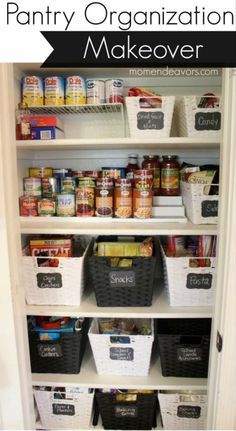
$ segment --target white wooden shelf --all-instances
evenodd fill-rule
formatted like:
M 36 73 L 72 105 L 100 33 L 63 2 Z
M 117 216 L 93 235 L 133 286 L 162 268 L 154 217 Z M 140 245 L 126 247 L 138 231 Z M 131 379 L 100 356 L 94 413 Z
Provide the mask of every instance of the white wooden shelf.
M 142 148 L 153 149 L 151 148 L 162 149 L 218 149 L 220 146 L 220 139 L 214 138 L 199 138 L 177 137 L 173 137 L 150 139 L 140 139 L 128 137 L 122 138 L 118 138 L 74 139 L 39 140 L 16 141 L 16 145 L 17 149 L 32 150 L 59 150 L 100 149 L 118 149 L 133 148 L 135 149 Z
M 26 305 L 26 314 L 28 315 L 49 316 L 92 317 L 98 317 L 102 318 L 106 317 L 127 318 L 211 318 L 213 314 L 212 307 L 172 307 L 168 303 L 168 299 L 166 289 L 160 289 L 159 291 L 155 292 L 152 306 L 148 307 L 97 307 L 94 292 L 85 293 L 80 306 L 63 306 L 31 305 Z
M 207 379 L 201 378 L 163 377 L 161 371 L 160 360 L 156 357 L 156 351 L 154 353 L 149 375 L 145 377 L 125 376 L 102 375 L 98 375 L 96 369 L 90 346 L 89 345 L 83 359 L 81 369 L 79 374 L 55 374 L 33 373 L 32 376 L 32 384 L 36 386 L 63 386 L 68 385 L 74 387 L 107 388 L 134 389 L 140 388 L 155 390 L 188 390 L 192 389 L 197 390 L 206 390 L 207 386 Z
M 97 235 L 101 234 L 108 235 L 112 234 L 117 235 L 169 235 L 173 234 L 192 235 L 213 235 L 217 234 L 217 225 L 195 225 L 190 222 L 182 223 L 175 223 L 158 222 L 154 219 L 146 220 L 130 219 L 125 221 L 116 219 L 111 219 L 92 217 L 67 217 L 20 217 L 21 233 L 26 234 L 51 234 L 52 232 L 55 234 L 66 234 Z

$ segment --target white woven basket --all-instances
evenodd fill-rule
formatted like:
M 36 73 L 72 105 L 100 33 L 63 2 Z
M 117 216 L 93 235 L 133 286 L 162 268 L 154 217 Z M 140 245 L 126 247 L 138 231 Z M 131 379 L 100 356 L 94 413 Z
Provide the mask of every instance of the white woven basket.
M 218 212 L 219 195 L 207 195 L 206 193 L 210 186 L 201 184 L 193 184 L 182 181 L 180 181 L 181 194 L 183 198 L 183 202 L 185 207 L 187 216 L 193 224 L 217 224 L 218 220 L 218 216 L 211 216 L 212 212 L 210 211 L 213 210 L 213 213 Z M 209 211 L 206 210 L 209 206 Z
M 158 397 L 160 405 L 160 408 L 162 419 L 164 429 L 169 430 L 195 430 L 206 429 L 207 405 L 207 394 L 198 394 L 190 395 L 178 393 L 158 393 Z M 193 401 L 189 401 L 192 399 Z
M 66 394 L 66 399 L 57 399 L 53 397 L 57 392 L 49 391 L 45 391 L 38 389 L 33 390 L 43 429 L 86 429 L 90 427 L 91 419 L 93 408 L 94 391 L 91 393 L 76 393 Z
M 116 343 L 112 342 L 113 336 L 105 334 L 99 334 L 99 331 L 97 319 L 94 319 L 92 323 L 88 334 L 98 374 L 136 376 L 147 376 L 149 372 L 151 355 L 154 336 L 153 321 L 151 320 L 152 335 L 147 336 L 141 335 L 133 335 L 121 336 L 126 338 L 127 343 Z M 142 325 L 141 319 L 137 320 L 137 324 Z M 117 359 L 118 357 L 124 359 Z
M 156 97 L 155 96 L 150 97 L 126 97 L 126 102 L 127 112 L 130 134 L 131 137 L 142 138 L 147 138 L 168 137 L 170 136 L 175 98 L 174 96 L 156 96 L 162 100 L 162 104 L 161 108 L 144 108 L 140 107 L 140 99 L 152 99 Z M 142 123 L 140 116 L 146 117 L 145 121 L 148 128 L 144 129 L 140 128 Z M 160 129 L 155 128 L 155 117 L 162 117 L 161 121 L 156 121 L 161 125 Z M 147 117 L 150 117 L 148 122 Z
M 222 128 L 220 123 L 221 121 L 221 106 L 214 108 L 198 108 L 199 96 L 183 96 L 180 100 L 176 105 L 175 110 L 178 121 L 177 123 L 179 135 L 186 137 L 220 137 Z M 203 118 L 207 115 L 205 114 L 210 114 L 209 119 L 217 121 L 217 127 L 221 126 L 219 130 L 209 130 L 209 128 L 205 130 L 197 130 L 196 126 L 199 122 L 202 123 L 207 119 Z
M 80 305 L 83 292 L 84 282 L 84 259 L 88 250 L 88 246 L 82 257 L 71 257 L 67 258 L 63 257 L 57 258 L 59 261 L 59 266 L 54 268 L 52 267 L 39 267 L 37 261 L 38 258 L 30 256 L 22 256 L 23 276 L 25 290 L 26 300 L 28 304 L 41 305 Z M 42 287 L 47 285 L 52 287 Z
M 163 259 L 164 281 L 164 285 L 168 290 L 169 302 L 171 306 L 209 306 L 213 304 L 216 279 L 216 258 L 209 257 L 205 258 L 211 261 L 211 267 L 190 267 L 190 262 L 191 258 L 187 257 L 167 257 L 162 247 L 161 247 Z

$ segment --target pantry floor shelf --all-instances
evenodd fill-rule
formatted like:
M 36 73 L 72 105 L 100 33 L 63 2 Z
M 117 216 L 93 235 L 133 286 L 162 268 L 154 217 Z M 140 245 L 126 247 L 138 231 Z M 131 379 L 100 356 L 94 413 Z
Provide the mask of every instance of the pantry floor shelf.
M 46 374 L 32 373 L 32 384 L 39 386 L 63 386 L 100 388 L 111 388 L 134 389 L 139 388 L 155 390 L 188 390 L 192 389 L 197 390 L 206 390 L 207 386 L 207 379 L 201 378 L 189 378 L 163 377 L 161 373 L 160 361 L 157 359 L 152 362 L 149 375 L 145 377 L 121 376 L 105 375 L 98 375 L 96 371 L 94 360 L 89 345 L 87 351 L 83 360 L 80 373 L 76 375 L 66 374 Z
M 61 217 L 20 217 L 21 231 L 22 234 L 64 234 L 97 235 L 101 234 L 108 235 L 114 234 L 115 235 L 173 235 L 200 235 L 217 235 L 217 225 L 195 225 L 190 222 L 182 223 L 176 223 L 174 220 L 172 223 L 162 222 L 153 219 L 149 220 L 129 219 L 125 221 L 118 221 L 114 218 L 112 219 L 92 217 L 73 217 L 69 218 Z
M 97 317 L 104 318 L 112 316 L 118 318 L 196 318 L 211 318 L 213 313 L 212 307 L 171 307 L 168 303 L 167 291 L 165 289 L 161 289 L 154 294 L 152 306 L 148 307 L 97 307 L 94 292 L 88 293 L 86 292 L 83 298 L 81 306 L 68 306 L 26 305 L 26 314 L 29 315 L 48 316 L 52 315 L 56 316 L 87 317 Z
M 140 139 L 128 137 L 124 138 L 120 137 L 121 138 L 103 138 L 69 139 L 41 140 L 16 141 L 16 149 L 31 150 L 53 150 L 100 149 L 123 149 L 132 148 L 136 149 L 140 148 L 153 149 L 151 148 L 162 149 L 186 149 L 190 150 L 195 149 L 218 149 L 220 146 L 220 139 L 214 138 L 210 138 L 172 137 L 151 139 L 145 138 Z

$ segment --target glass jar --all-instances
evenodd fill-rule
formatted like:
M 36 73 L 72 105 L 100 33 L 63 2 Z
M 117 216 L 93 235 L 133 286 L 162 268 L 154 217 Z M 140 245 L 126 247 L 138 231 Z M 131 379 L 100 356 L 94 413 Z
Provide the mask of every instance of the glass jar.
M 126 168 L 126 177 L 129 178 L 133 179 L 134 177 L 134 171 L 139 170 L 138 158 L 138 154 L 129 154 L 128 157 L 128 164 Z
M 18 108 L 16 111 L 16 139 L 19 140 L 31 140 L 32 138 L 32 132 L 30 120 L 30 112 L 26 103 L 20 103 L 18 104 Z
M 180 166 L 176 156 L 174 155 L 169 155 L 167 156 L 163 156 L 163 160 L 161 164 L 161 195 L 166 196 L 178 196 L 180 192 L 179 187 L 179 174 Z
M 160 194 L 160 167 L 159 156 L 157 155 L 143 155 L 144 159 L 142 163 L 142 167 L 143 169 L 152 170 L 153 172 L 153 192 L 154 196 L 159 196 Z

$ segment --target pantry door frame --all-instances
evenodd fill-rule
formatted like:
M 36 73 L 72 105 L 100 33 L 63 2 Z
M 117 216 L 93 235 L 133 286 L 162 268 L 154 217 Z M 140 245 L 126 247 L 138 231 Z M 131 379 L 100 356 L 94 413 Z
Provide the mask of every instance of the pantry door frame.
M 25 310 L 24 287 L 21 282 L 21 249 L 19 211 L 17 201 L 18 188 L 17 177 L 17 158 L 15 140 L 15 104 L 13 64 L 6 64 L 0 63 L 0 92 L 1 96 L 0 115 L 0 232 L 1 250 L 0 269 L 1 279 L 0 283 L 1 289 L 0 306 L 0 415 L 3 429 L 31 430 L 35 428 L 34 410 L 31 375 L 27 337 L 27 328 Z
M 223 69 L 223 83 L 222 87 L 223 105 L 223 133 L 221 147 L 221 158 L 220 163 L 221 175 L 219 224 L 218 228 L 219 235 L 218 246 L 217 269 L 217 280 L 215 310 L 213 320 L 212 339 L 209 374 L 208 399 L 208 429 L 218 430 L 236 430 L 236 369 L 235 365 L 236 359 L 236 219 L 236 177 L 235 173 L 236 159 L 236 69 Z M 223 343 L 220 353 L 217 348 L 217 331 L 222 337 Z

